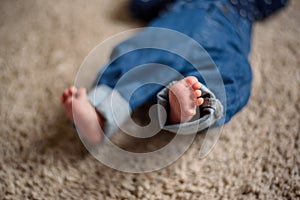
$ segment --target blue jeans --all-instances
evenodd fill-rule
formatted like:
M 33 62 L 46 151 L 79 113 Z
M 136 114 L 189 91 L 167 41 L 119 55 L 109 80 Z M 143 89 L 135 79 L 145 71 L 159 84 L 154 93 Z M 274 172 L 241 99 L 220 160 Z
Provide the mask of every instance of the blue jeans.
M 242 17 L 236 12 L 231 4 L 226 0 L 207 1 L 199 0 L 192 1 L 175 1 L 168 10 L 158 17 L 151 21 L 147 28 L 139 33 L 135 36 L 123 42 L 113 49 L 111 61 L 100 72 L 94 89 L 91 96 L 97 96 L 98 100 L 94 98 L 89 100 L 108 121 L 111 121 L 111 114 L 109 108 L 105 108 L 103 102 L 110 94 L 112 90 L 117 92 L 120 100 L 119 104 L 128 103 L 131 110 L 135 109 L 150 100 L 158 100 L 168 110 L 166 85 L 187 76 L 196 76 L 204 86 L 205 90 L 209 95 L 205 104 L 214 109 L 218 109 L 212 117 L 208 117 L 210 121 L 205 123 L 199 130 L 207 128 L 213 124 L 220 125 L 227 122 L 240 110 L 245 106 L 249 98 L 251 89 L 252 74 L 248 58 L 250 50 L 252 22 Z M 185 59 L 171 52 L 160 49 L 149 48 L 137 49 L 140 43 L 145 43 L 155 41 L 158 36 L 153 32 L 149 34 L 150 27 L 167 28 L 183 34 L 195 41 L 203 47 L 214 62 L 210 62 L 205 56 L 205 52 L 195 49 L 193 45 L 188 43 L 172 42 L 166 45 L 170 50 L 178 48 L 184 49 L 187 56 L 195 61 L 193 64 Z M 211 65 L 215 66 L 221 76 L 223 84 L 207 84 L 206 79 L 210 77 L 211 70 L 214 70 Z M 124 81 L 120 81 L 124 75 L 137 67 L 145 64 L 149 65 L 144 70 L 140 70 L 128 77 Z M 172 73 L 164 70 L 154 64 L 151 69 L 151 63 L 161 64 L 169 67 L 173 69 L 178 73 Z M 107 127 L 109 133 L 113 132 L 116 128 L 110 128 L 117 125 L 111 122 L 111 127 Z M 164 43 L 168 42 L 168 35 L 167 37 L 159 42 Z M 201 119 L 195 119 L 194 123 L 202 123 Z M 101 93 L 101 88 L 107 92 Z M 166 123 L 161 126 L 168 126 Z M 182 74 L 182 78 L 178 74 Z M 146 80 L 147 84 L 142 80 Z M 222 88 L 225 89 L 223 93 Z

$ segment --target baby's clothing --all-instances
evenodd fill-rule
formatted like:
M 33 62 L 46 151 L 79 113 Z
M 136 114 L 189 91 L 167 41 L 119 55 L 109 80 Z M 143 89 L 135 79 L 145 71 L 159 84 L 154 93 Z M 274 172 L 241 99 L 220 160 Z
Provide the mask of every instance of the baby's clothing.
M 247 18 L 251 21 L 255 21 L 264 19 L 276 12 L 286 5 L 288 2 L 288 0 L 228 0 L 240 16 Z M 148 21 L 156 17 L 161 13 L 166 11 L 170 5 L 176 1 L 184 3 L 192 2 L 194 0 L 131 0 L 130 8 L 134 16 Z M 204 1 L 209 1 L 209 0 L 201 0 Z M 215 0 L 210 0 L 211 1 Z
M 90 101 L 106 120 L 104 130 L 107 135 L 114 133 L 120 125 L 124 123 L 130 116 L 131 111 L 137 108 L 146 102 L 152 100 L 157 101 L 158 105 L 156 114 L 161 128 L 169 131 L 178 132 L 179 124 L 167 125 L 164 119 L 169 108 L 168 95 L 168 85 L 187 76 L 196 76 L 202 84 L 202 90 L 205 95 L 205 103 L 200 108 L 200 114 L 189 122 L 180 125 L 181 132 L 191 133 L 203 130 L 213 125 L 222 125 L 227 122 L 240 110 L 245 106 L 250 96 L 252 75 L 248 57 L 250 50 L 252 21 L 245 17 L 241 17 L 237 7 L 234 3 L 227 0 L 206 1 L 202 0 L 178 0 L 170 1 L 159 9 L 167 9 L 163 14 L 151 21 L 148 27 L 133 37 L 121 43 L 113 49 L 110 62 L 100 71 L 95 86 L 88 95 Z M 157 27 L 157 31 L 150 27 Z M 241 0 L 239 4 L 244 5 Z
M 230 0 L 231 3 L 235 8 L 240 15 L 241 16 L 246 18 L 250 20 L 251 21 L 255 21 L 264 19 L 273 14 L 281 8 L 285 6 L 287 4 L 288 0 Z

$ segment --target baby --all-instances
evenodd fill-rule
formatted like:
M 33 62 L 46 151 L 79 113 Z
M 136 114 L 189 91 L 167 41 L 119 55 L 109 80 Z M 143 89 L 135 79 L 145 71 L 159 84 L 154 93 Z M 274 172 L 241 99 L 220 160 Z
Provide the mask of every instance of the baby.
M 103 139 L 104 133 L 108 136 L 115 132 L 118 127 L 114 121 L 111 107 L 107 106 L 112 97 L 112 93 L 116 91 L 116 102 L 113 106 L 117 107 L 118 115 L 122 122 L 126 122 L 126 116 L 123 112 L 124 106 L 128 105 L 132 111 L 149 100 L 155 99 L 167 110 L 167 122 L 160 122 L 162 129 L 177 132 L 179 123 L 184 125 L 182 130 L 188 132 L 192 130 L 200 131 L 208 128 L 213 125 L 221 125 L 227 122 L 240 110 L 246 105 L 250 95 L 252 76 L 248 56 L 250 52 L 252 24 L 256 21 L 264 19 L 285 5 L 288 0 L 275 0 L 271 1 L 261 0 L 218 0 L 214 1 L 196 0 L 167 0 L 163 1 L 151 0 L 146 1 L 140 0 L 132 0 L 131 9 L 135 16 L 150 21 L 149 27 L 168 29 L 186 35 L 201 45 L 204 49 L 195 48 L 194 42 L 174 42 L 171 35 L 158 41 L 166 45 L 170 50 L 182 49 L 194 63 L 192 65 L 178 56 L 159 50 L 155 51 L 149 48 L 128 53 L 127 49 L 134 48 L 138 49 L 140 43 L 145 42 L 150 44 L 158 38 L 156 33 L 151 32 L 148 28 L 120 44 L 113 49 L 111 62 L 99 74 L 97 83 L 89 93 L 83 88 L 78 89 L 73 86 L 63 92 L 61 99 L 68 118 L 75 123 L 78 129 L 90 143 L 98 143 Z M 115 87 L 122 77 L 132 69 L 145 63 L 149 66 L 141 70 L 137 74 L 122 82 L 121 87 Z M 178 81 L 178 76 L 151 65 L 151 63 L 160 63 L 166 65 L 180 73 L 184 78 Z M 159 87 L 153 86 L 143 87 L 143 80 L 150 79 L 165 83 L 167 87 Z M 218 83 L 208 85 L 205 80 L 214 80 L 212 73 L 216 68 L 222 79 L 222 85 Z M 139 87 L 143 89 L 136 90 L 133 96 L 128 96 L 128 91 L 132 91 Z M 225 95 L 220 89 L 225 88 Z M 158 113 L 160 121 L 162 113 Z M 207 62 L 212 58 L 213 62 Z

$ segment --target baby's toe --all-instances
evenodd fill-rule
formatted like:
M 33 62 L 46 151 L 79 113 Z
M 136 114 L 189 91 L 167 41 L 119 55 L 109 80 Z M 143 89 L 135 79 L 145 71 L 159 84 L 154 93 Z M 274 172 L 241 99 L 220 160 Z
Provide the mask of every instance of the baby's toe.
M 79 98 L 86 97 L 86 89 L 85 88 L 81 88 L 77 90 L 76 95 L 75 93 L 76 98 Z
M 192 88 L 195 90 L 199 90 L 201 87 L 200 81 L 199 83 L 198 81 L 192 85 Z
M 194 84 L 198 82 L 198 79 L 196 77 L 192 76 L 189 76 L 184 79 L 188 85 L 192 87 Z
M 195 98 L 197 98 L 201 96 L 202 94 L 203 93 L 199 90 L 195 90 L 194 93 Z
M 68 91 L 68 94 L 71 96 L 76 93 L 76 88 L 73 86 L 71 86 Z
M 65 89 L 62 94 L 61 97 L 61 102 L 64 103 L 65 103 L 66 100 L 68 96 L 68 91 L 70 90 L 66 89 Z
M 203 104 L 204 103 L 204 99 L 201 97 L 197 99 L 196 102 L 197 106 L 199 106 Z
M 64 103 L 66 107 L 72 107 L 72 99 L 73 101 L 72 96 L 71 96 L 67 98 L 66 99 L 65 103 Z

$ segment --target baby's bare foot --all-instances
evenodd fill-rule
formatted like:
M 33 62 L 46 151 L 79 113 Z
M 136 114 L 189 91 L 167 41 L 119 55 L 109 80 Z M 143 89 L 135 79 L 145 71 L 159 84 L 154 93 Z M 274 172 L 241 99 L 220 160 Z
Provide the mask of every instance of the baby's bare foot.
M 201 96 L 201 90 L 200 92 L 201 85 L 197 78 L 193 76 L 188 76 L 170 87 L 169 94 L 169 98 L 170 108 L 169 115 L 168 120 L 169 118 L 169 123 L 173 124 L 178 123 L 183 123 L 188 121 L 192 119 L 192 118 L 196 113 L 196 107 L 201 105 L 202 103 L 203 105 L 204 100 Z
M 77 90 L 74 86 L 64 91 L 61 97 L 61 102 L 63 103 L 66 114 L 69 119 L 74 122 L 76 126 L 79 131 L 89 142 L 94 143 L 100 142 L 103 136 L 103 132 L 101 127 L 103 127 L 103 120 L 99 114 L 89 102 L 87 98 L 86 90 L 83 88 Z

